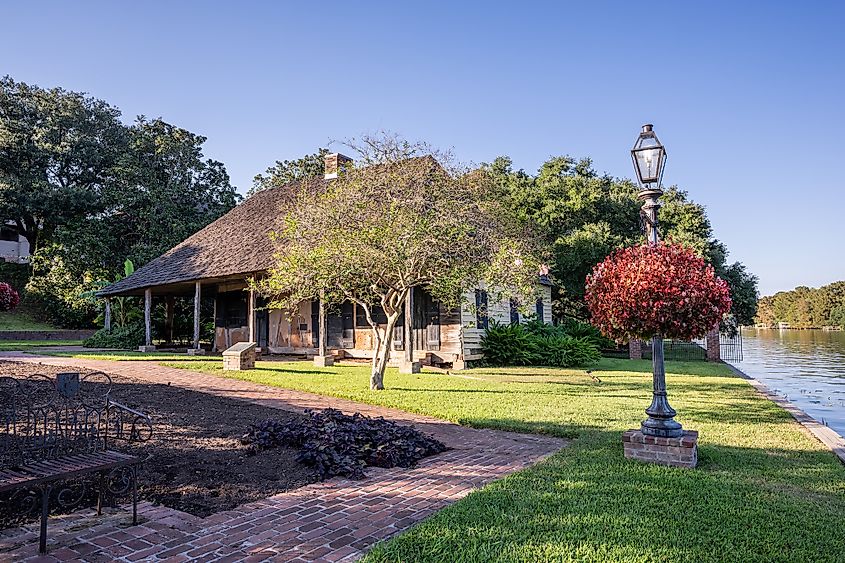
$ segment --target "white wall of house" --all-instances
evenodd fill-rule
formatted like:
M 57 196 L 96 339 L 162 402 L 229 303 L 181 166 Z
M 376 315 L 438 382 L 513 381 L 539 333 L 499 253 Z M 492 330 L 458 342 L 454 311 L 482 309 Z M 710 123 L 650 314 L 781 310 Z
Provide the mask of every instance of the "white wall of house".
M 27 261 L 30 255 L 28 242 L 25 238 L 18 234 L 17 230 L 13 223 L 5 222 L 0 227 L 0 259 L 9 262 L 21 263 Z
M 477 326 L 477 316 L 475 308 L 475 289 L 464 293 L 464 304 L 461 311 L 463 359 L 467 361 L 482 359 L 480 342 L 485 330 Z M 487 311 L 488 320 L 504 324 L 511 324 L 511 309 L 509 300 L 495 300 L 488 296 Z M 543 310 L 543 322 L 552 323 L 552 300 L 551 287 L 544 284 L 538 284 L 538 290 Z M 533 303 L 524 311 L 519 312 L 520 322 L 524 322 L 526 319 L 526 311 L 532 319 L 536 316 L 536 307 Z M 482 283 L 478 289 L 487 290 Z

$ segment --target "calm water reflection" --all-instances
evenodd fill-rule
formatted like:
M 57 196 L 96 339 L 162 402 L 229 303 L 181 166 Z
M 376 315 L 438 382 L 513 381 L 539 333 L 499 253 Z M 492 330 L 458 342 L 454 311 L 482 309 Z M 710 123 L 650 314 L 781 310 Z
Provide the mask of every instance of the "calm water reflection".
M 818 330 L 781 330 L 743 329 L 743 346 L 744 360 L 734 364 L 751 376 L 767 385 L 771 390 L 787 398 L 810 415 L 837 431 L 840 435 L 845 436 L 845 331 L 829 332 Z

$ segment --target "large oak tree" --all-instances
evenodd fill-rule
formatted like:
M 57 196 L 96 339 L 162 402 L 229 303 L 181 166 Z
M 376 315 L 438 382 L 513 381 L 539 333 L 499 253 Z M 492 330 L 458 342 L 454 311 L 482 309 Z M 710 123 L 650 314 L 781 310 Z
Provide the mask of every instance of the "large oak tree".
M 114 165 L 126 150 L 127 132 L 120 120 L 119 110 L 103 101 L 83 94 L 58 88 L 46 89 L 16 81 L 7 76 L 0 79 L 0 216 L 14 221 L 34 252 L 51 239 L 56 229 L 71 220 L 97 211 L 102 190 L 111 177 Z

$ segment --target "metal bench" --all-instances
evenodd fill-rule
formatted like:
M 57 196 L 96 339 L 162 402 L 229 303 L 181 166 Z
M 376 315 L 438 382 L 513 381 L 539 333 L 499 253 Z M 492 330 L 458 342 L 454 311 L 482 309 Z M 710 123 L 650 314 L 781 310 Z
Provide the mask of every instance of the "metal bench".
M 149 417 L 110 399 L 112 382 L 109 376 L 100 371 L 81 376 L 77 373 L 59 373 L 55 379 L 41 374 L 20 378 L 0 377 L 0 493 L 11 494 L 12 502 L 23 507 L 31 500 L 33 510 L 40 499 L 41 513 L 39 552 L 46 553 L 47 522 L 51 495 L 65 509 L 80 503 L 86 497 L 87 485 L 83 477 L 93 474 L 98 475 L 97 494 L 97 513 L 101 514 L 104 498 L 107 493 L 118 495 L 132 492 L 132 523 L 137 524 L 137 469 L 142 458 L 110 449 L 114 441 L 141 442 L 149 440 L 152 434 L 152 423 Z

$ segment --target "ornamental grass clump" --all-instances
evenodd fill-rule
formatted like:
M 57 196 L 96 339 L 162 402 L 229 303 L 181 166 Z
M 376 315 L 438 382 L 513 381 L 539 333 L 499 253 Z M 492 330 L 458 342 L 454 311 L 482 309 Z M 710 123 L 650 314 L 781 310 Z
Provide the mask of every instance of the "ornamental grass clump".
M 271 419 L 251 426 L 241 442 L 251 446 L 254 452 L 281 446 L 299 448 L 298 461 L 315 468 L 322 480 L 338 475 L 356 479 L 365 478 L 364 467 L 411 467 L 422 458 L 445 451 L 447 447 L 442 443 L 410 426 L 400 425 L 382 418 L 372 418 L 360 414 L 346 415 L 336 409 L 327 409 L 318 411 L 306 410 L 307 417 L 285 423 Z
M 17 291 L 9 284 L 5 282 L 0 282 L 0 312 L 8 312 L 14 310 L 17 306 L 20 300 L 20 297 Z
M 634 246 L 618 250 L 596 266 L 587 278 L 585 299 L 594 324 L 609 338 L 620 339 L 662 337 L 687 340 L 701 337 L 718 324 L 730 310 L 731 301 L 728 283 L 716 276 L 713 267 L 688 248 L 668 242 L 655 245 Z

